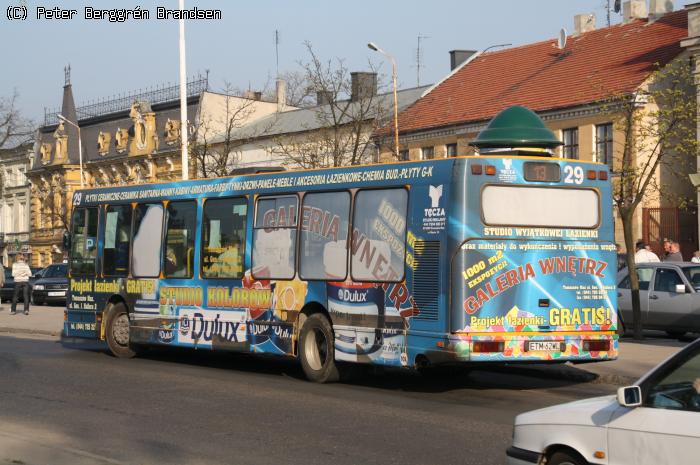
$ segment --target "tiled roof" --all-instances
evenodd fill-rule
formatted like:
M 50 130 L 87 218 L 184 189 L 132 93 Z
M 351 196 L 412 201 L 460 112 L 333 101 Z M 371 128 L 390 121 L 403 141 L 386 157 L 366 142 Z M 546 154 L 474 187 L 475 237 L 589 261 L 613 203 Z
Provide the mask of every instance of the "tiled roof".
M 555 39 L 480 55 L 450 76 L 399 115 L 399 128 L 402 133 L 485 120 L 489 119 L 502 110 L 512 105 L 523 105 L 537 111 L 543 111 L 576 106 L 598 101 L 609 95 L 634 91 L 649 75 L 657 64 L 666 64 L 681 52 L 680 41 L 687 36 L 687 11 L 680 10 L 666 15 L 656 21 L 636 20 L 630 23 L 594 30 L 575 37 L 569 35 L 565 49 L 559 50 Z

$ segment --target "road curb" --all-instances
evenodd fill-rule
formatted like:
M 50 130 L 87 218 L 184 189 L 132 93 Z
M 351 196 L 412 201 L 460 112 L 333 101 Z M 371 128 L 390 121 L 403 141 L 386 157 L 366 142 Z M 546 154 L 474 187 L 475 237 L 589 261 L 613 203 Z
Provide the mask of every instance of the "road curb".
M 61 331 L 54 331 L 34 329 L 29 329 L 6 327 L 0 327 L 0 333 L 20 334 L 33 335 L 39 335 L 56 337 L 56 338 L 60 337 Z

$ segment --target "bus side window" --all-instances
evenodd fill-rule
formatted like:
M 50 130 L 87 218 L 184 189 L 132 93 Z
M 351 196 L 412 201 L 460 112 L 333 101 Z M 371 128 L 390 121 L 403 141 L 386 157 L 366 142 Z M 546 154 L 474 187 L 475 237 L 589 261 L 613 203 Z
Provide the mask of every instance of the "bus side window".
M 243 277 L 245 244 L 246 236 L 247 199 L 243 198 L 224 198 L 220 199 L 206 199 L 203 210 L 202 235 L 202 259 L 201 270 L 203 278 L 234 278 L 239 279 Z
M 134 211 L 132 258 L 132 273 L 134 277 L 148 277 L 155 278 L 159 276 L 160 272 L 160 254 L 162 237 L 163 217 L 163 204 L 141 204 L 136 207 Z
M 107 276 L 127 276 L 129 268 L 129 257 L 130 235 L 132 213 L 132 209 L 131 205 L 120 205 L 118 206 L 108 206 L 106 212 L 103 253 L 103 273 Z
M 77 208 L 73 214 L 72 229 L 71 266 L 71 273 L 78 275 L 87 274 L 94 275 L 96 271 L 97 239 L 98 223 L 98 212 L 97 208 Z
M 166 278 L 189 278 L 193 277 L 194 266 L 193 261 L 196 224 L 197 204 L 192 201 L 183 201 L 179 202 L 170 202 L 167 207 L 166 236 L 164 255 L 164 274 Z
M 256 210 L 253 234 L 252 273 L 254 278 L 271 279 L 293 279 L 295 274 L 295 254 L 297 235 L 298 197 L 294 196 L 260 197 L 256 203 Z
M 406 216 L 408 200 L 408 193 L 405 188 L 392 189 L 362 190 L 358 192 L 355 198 L 352 239 L 352 277 L 354 281 L 366 281 L 397 282 L 403 280 L 404 274 L 406 230 Z
M 325 192 L 304 195 L 301 216 L 300 251 L 300 279 L 344 281 L 347 275 L 347 245 L 350 209 L 350 192 Z

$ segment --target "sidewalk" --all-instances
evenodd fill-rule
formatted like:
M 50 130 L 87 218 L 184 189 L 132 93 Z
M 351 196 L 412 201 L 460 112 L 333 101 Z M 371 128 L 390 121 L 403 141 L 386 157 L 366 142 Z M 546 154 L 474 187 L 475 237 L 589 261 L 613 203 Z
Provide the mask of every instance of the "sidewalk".
M 17 304 L 17 315 L 10 315 L 11 306 L 11 302 L 2 302 L 0 313 L 0 334 L 7 333 L 41 334 L 58 337 L 63 329 L 64 311 L 64 307 L 59 305 L 53 306 L 48 305 L 42 306 L 38 306 L 34 305 L 30 306 L 30 312 L 28 316 L 23 314 L 23 304 Z
M 688 344 L 690 340 L 681 341 L 674 339 L 663 338 L 652 335 L 645 335 L 645 339 L 639 343 L 630 338 L 623 338 L 620 343 L 619 359 L 613 361 L 596 363 L 573 365 L 575 367 L 595 374 L 599 377 L 595 382 L 621 386 L 631 384 L 643 375 Z

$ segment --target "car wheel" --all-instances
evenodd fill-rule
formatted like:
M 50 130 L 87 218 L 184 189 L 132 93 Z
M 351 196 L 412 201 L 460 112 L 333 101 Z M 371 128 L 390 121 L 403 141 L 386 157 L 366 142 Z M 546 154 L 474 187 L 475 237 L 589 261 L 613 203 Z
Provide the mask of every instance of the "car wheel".
M 669 337 L 673 338 L 678 339 L 682 338 L 686 333 L 686 331 L 667 331 L 666 333 Z
M 126 308 L 123 304 L 116 304 L 109 307 L 106 312 L 108 316 L 105 327 L 105 338 L 111 353 L 118 358 L 131 358 L 136 355 L 136 351 L 131 347 L 129 333 L 130 330 L 128 314 Z
M 334 337 L 331 325 L 327 318 L 322 313 L 315 313 L 306 318 L 300 332 L 300 336 L 299 357 L 305 374 L 309 380 L 320 383 L 336 382 L 339 378 L 339 372 L 334 359 Z
M 558 451 L 551 455 L 547 461 L 547 465 L 586 465 L 587 462 L 579 457 L 578 454 L 562 451 Z

